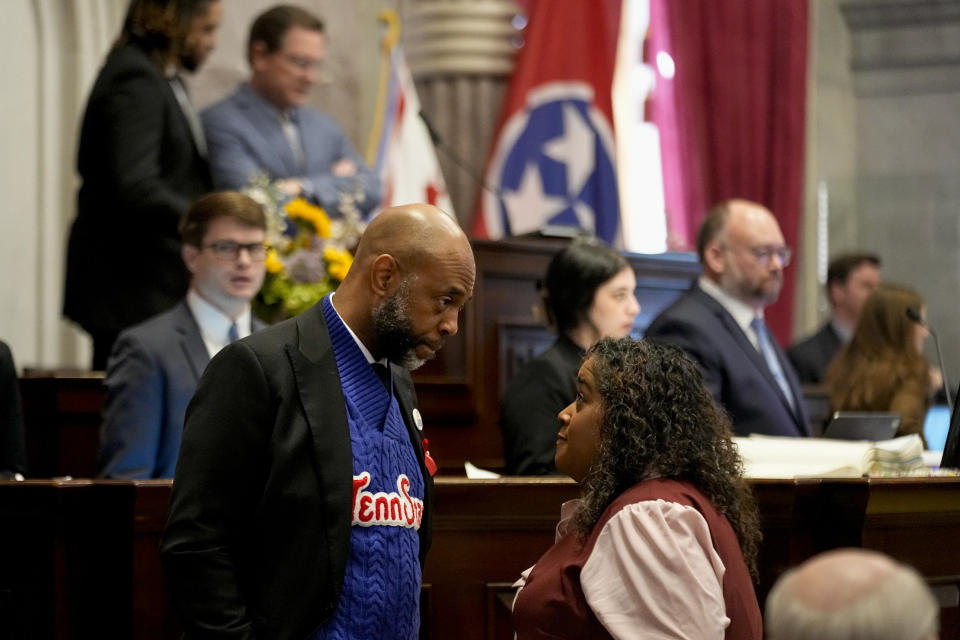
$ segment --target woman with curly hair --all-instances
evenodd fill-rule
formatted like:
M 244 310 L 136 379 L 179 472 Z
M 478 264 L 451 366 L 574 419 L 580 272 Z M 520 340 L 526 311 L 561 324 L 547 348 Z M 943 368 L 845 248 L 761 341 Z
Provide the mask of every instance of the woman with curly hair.
M 640 308 L 635 296 L 636 280 L 633 269 L 621 253 L 594 240 L 579 239 L 555 254 L 550 263 L 542 286 L 543 312 L 548 325 L 557 331 L 557 339 L 551 347 L 528 362 L 509 382 L 501 402 L 501 426 L 507 475 L 543 475 L 555 473 L 554 458 L 557 413 L 574 396 L 576 375 L 586 350 L 602 337 L 620 338 L 629 335 Z
M 524 584 L 515 601 L 513 618 L 518 640 L 537 638 L 714 638 L 761 639 L 763 626 L 752 580 L 760 535 L 756 505 L 742 474 L 741 459 L 731 439 L 730 421 L 705 387 L 697 365 L 677 347 L 628 339 L 603 339 L 591 348 L 579 372 L 576 401 L 561 411 L 555 459 L 557 468 L 581 484 L 581 499 L 562 505 L 557 543 L 524 575 Z
M 915 321 L 911 316 L 926 319 L 926 309 L 923 298 L 914 290 L 899 285 L 883 283 L 866 300 L 860 319 L 849 344 L 837 357 L 827 371 L 826 382 L 829 390 L 831 411 L 877 411 L 898 413 L 902 420 L 897 435 L 922 434 L 924 421 L 934 389 L 939 383 L 931 380 L 930 367 L 922 352 L 924 342 L 929 332 L 922 322 Z

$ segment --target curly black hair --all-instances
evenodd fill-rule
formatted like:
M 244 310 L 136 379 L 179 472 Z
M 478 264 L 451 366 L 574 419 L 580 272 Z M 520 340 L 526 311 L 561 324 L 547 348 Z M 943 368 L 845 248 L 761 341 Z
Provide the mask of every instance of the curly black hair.
M 586 537 L 610 503 L 623 492 L 643 480 L 658 477 L 687 481 L 701 491 L 732 525 L 751 575 L 757 579 L 756 556 L 761 535 L 757 508 L 751 489 L 743 477 L 742 461 L 732 438 L 730 420 L 704 385 L 698 366 L 683 352 L 674 346 L 643 340 L 605 338 L 594 345 L 587 354 L 601 406 L 600 439 L 597 456 L 582 483 L 583 504 L 575 518 L 580 537 Z

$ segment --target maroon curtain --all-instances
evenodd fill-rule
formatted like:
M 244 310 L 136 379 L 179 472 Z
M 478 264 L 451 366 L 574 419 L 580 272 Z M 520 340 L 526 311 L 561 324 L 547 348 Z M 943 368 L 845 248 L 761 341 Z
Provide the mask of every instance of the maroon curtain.
M 802 211 L 808 23 L 808 0 L 651 0 L 651 25 L 648 47 L 651 63 L 661 50 L 671 55 L 676 71 L 672 79 L 659 74 L 651 102 L 651 118 L 660 129 L 669 240 L 672 248 L 693 249 L 697 229 L 711 203 L 736 196 L 766 205 L 778 219 L 788 245 L 797 252 Z M 786 268 L 784 286 L 778 302 L 767 310 L 767 322 L 782 345 L 789 341 L 793 308 L 796 265 Z

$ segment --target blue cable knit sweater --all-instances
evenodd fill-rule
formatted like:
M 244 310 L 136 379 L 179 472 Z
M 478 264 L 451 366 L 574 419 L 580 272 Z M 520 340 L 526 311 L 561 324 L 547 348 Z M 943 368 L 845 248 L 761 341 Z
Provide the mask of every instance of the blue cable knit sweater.
M 385 387 L 338 316 L 328 296 L 322 304 L 345 396 L 354 463 L 353 522 L 345 578 L 338 607 L 332 619 L 314 635 L 317 640 L 413 640 L 418 637 L 421 578 L 418 530 L 423 509 L 424 483 L 397 400 Z

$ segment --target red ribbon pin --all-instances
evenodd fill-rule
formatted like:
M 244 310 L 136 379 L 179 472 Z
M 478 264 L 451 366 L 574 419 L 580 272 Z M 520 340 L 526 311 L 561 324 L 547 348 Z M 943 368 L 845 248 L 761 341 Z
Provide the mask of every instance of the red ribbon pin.
M 422 446 L 424 454 L 425 465 L 431 478 L 437 473 L 438 467 L 428 450 L 429 443 L 427 438 L 422 439 Z

